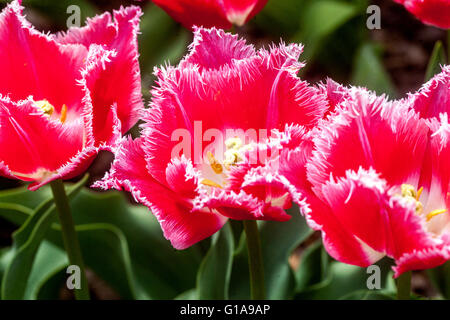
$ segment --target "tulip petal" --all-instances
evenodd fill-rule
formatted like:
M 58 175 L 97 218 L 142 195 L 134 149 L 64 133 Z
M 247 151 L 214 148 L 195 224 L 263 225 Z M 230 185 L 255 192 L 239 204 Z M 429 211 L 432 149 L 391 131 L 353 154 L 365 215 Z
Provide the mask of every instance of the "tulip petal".
M 68 119 L 76 118 L 71 113 L 79 114 L 82 108 L 81 103 L 83 92 L 76 82 L 80 77 L 80 72 L 87 54 L 87 49 L 80 45 L 59 45 L 47 35 L 35 30 L 22 14 L 23 9 L 17 1 L 12 1 L 0 14 L 0 71 L 2 75 L 0 79 L 0 94 L 7 95 L 16 101 L 26 99 L 31 95 L 35 101 L 48 100 L 59 114 L 65 104 L 68 109 Z
M 395 1 L 404 5 L 407 10 L 413 14 L 424 23 L 439 27 L 445 29 L 450 29 L 450 2 L 447 0 L 395 0 Z
M 417 114 L 400 103 L 392 103 L 387 101 L 382 97 L 377 97 L 361 89 L 351 89 L 352 98 L 347 99 L 341 104 L 338 112 L 320 125 L 321 133 L 314 140 L 317 147 L 308 166 L 308 178 L 312 183 L 319 197 L 321 186 L 331 175 L 336 178 L 343 177 L 347 170 L 359 171 L 360 166 L 367 170 L 372 167 L 391 185 L 400 185 L 404 183 L 415 185 L 419 184 L 421 166 L 427 145 L 429 132 L 425 122 L 420 120 Z
M 192 180 L 194 176 L 185 176 L 189 166 L 185 160 L 174 162 L 168 166 L 168 182 L 172 185 L 173 189 L 161 184 L 152 177 L 147 170 L 145 156 L 140 139 L 133 140 L 124 140 L 114 162 L 111 171 L 100 181 L 93 186 L 105 189 L 114 188 L 119 190 L 123 189 L 131 192 L 136 200 L 150 208 L 160 223 L 166 237 L 176 249 L 182 250 L 210 236 L 219 230 L 226 223 L 226 218 L 210 211 L 193 211 L 191 200 L 187 196 L 196 191 L 192 188 L 196 185 Z
M 0 158 L 9 169 L 14 176 L 26 180 L 40 180 L 51 173 L 54 172 L 71 158 L 77 154 L 83 147 L 83 125 L 81 121 L 74 121 L 63 124 L 57 120 L 53 120 L 44 114 L 42 110 L 37 107 L 33 100 L 29 99 L 17 103 L 13 102 L 8 98 L 0 96 Z
M 55 38 L 59 43 L 68 44 L 82 44 L 88 49 L 92 44 L 101 45 L 104 49 L 115 51 L 114 57 L 106 68 L 96 75 L 96 80 L 91 82 L 92 103 L 95 109 L 107 110 L 116 102 L 118 119 L 121 119 L 123 132 L 128 131 L 137 121 L 143 108 L 140 77 L 140 70 L 138 58 L 138 45 L 137 38 L 139 31 L 139 21 L 142 14 L 140 7 L 130 6 L 113 12 L 114 21 L 109 13 L 105 13 L 92 19 L 88 19 L 87 26 L 80 28 L 71 28 L 65 33 L 58 34 Z M 99 123 L 108 121 L 108 113 L 97 113 Z
M 423 86 L 418 92 L 409 97 L 410 101 L 409 102 L 414 110 L 419 113 L 421 117 L 427 119 L 434 118 L 438 118 L 441 113 L 450 113 L 450 66 L 444 66 L 441 73 L 438 74 L 425 84 Z
M 215 27 L 223 29 L 229 29 L 232 25 L 224 15 L 223 9 L 217 0 L 153 0 L 154 3 L 162 8 L 174 19 L 180 22 L 188 29 L 196 25 L 206 27 Z

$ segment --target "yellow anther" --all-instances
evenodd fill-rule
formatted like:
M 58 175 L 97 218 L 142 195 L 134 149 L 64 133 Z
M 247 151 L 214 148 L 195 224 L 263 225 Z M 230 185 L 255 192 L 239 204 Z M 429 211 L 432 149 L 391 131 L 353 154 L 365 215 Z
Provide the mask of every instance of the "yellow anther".
M 227 169 L 229 169 L 230 166 L 235 165 L 238 161 L 242 160 L 241 156 L 239 151 L 234 149 L 230 149 L 225 152 L 225 157 L 224 164 Z
M 50 116 L 52 115 L 54 111 L 54 107 L 46 100 L 35 101 L 36 106 L 42 110 L 46 115 Z
M 66 104 L 63 104 L 61 111 L 61 114 L 60 119 L 61 123 L 64 123 L 66 121 L 67 117 L 67 108 Z
M 201 182 L 201 184 L 212 187 L 221 188 L 222 188 L 222 186 L 218 184 L 211 180 L 207 179 L 203 179 Z
M 416 197 L 416 201 L 420 201 L 419 200 L 424 188 L 422 186 L 417 192 Z
M 216 174 L 220 174 L 223 172 L 223 168 L 221 164 L 216 160 L 213 154 L 209 151 L 207 153 L 208 160 L 211 167 Z
M 444 213 L 448 211 L 445 209 L 437 209 L 439 210 L 435 210 L 429 213 L 428 213 L 426 217 L 427 221 L 429 221 L 434 217 L 436 216 Z
M 402 184 L 401 187 L 401 193 L 403 197 L 411 197 L 415 199 L 416 199 L 417 195 L 415 189 L 412 185 L 406 184 Z
M 401 189 L 402 196 L 414 200 L 416 204 L 416 213 L 420 215 L 423 211 L 423 205 L 419 200 L 421 195 L 423 191 L 423 187 L 422 187 L 416 192 L 415 188 L 411 185 L 407 184 L 402 184 Z M 443 213 L 447 212 L 447 210 L 445 209 L 440 209 L 429 212 L 426 216 L 426 221 L 428 222 L 434 217 Z
M 225 141 L 225 145 L 227 149 L 231 149 L 238 150 L 243 146 L 243 143 L 241 139 L 237 137 L 233 137 L 235 138 L 230 138 Z
M 422 194 L 423 188 L 420 188 L 418 192 L 416 192 L 416 190 L 412 185 L 406 184 L 402 184 L 401 187 L 401 195 L 406 198 L 408 198 L 415 201 L 416 205 L 416 212 L 420 214 L 422 213 L 423 207 L 422 203 L 419 200 L 421 192 Z

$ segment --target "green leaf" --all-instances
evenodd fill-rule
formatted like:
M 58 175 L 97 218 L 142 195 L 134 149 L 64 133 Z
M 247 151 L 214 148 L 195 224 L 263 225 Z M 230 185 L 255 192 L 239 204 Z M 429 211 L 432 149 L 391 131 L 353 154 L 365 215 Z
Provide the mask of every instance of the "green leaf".
M 367 42 L 360 47 L 355 59 L 351 83 L 354 85 L 367 87 L 370 90 L 374 90 L 378 95 L 385 94 L 395 98 L 397 94 L 394 85 L 381 60 L 380 54 L 374 44 Z
M 13 235 L 13 257 L 11 262 L 8 266 L 3 276 L 1 291 L 2 299 L 23 299 L 26 291 L 28 281 L 37 252 L 51 224 L 55 219 L 56 210 L 52 199 L 50 198 L 42 203 L 36 210 Z M 82 180 L 68 190 L 68 198 L 72 198 L 78 194 L 88 179 L 87 174 Z
M 300 17 L 305 4 L 305 0 L 278 0 L 276 1 L 269 1 L 262 11 L 250 22 L 254 23 L 266 33 L 272 34 L 278 37 L 282 35 L 285 38 L 297 32 L 300 27 Z
M 360 14 L 360 7 L 352 3 L 346 2 L 327 0 L 322 1 L 310 1 L 308 5 L 302 10 L 304 10 L 301 21 L 301 28 L 298 34 L 294 36 L 293 41 L 306 44 L 304 53 L 302 57 L 307 61 L 310 62 L 327 38 L 334 32 L 350 20 Z
M 197 271 L 201 261 L 201 255 L 199 249 L 195 246 L 187 250 L 181 251 L 175 250 L 163 236 L 159 223 L 146 207 L 133 205 L 128 202 L 122 193 L 116 192 L 98 193 L 86 190 L 82 190 L 78 196 L 70 203 L 79 236 L 81 248 L 86 261 L 86 265 L 110 285 L 123 297 L 142 299 L 172 299 L 181 293 L 194 287 Z M 31 207 L 39 202 L 37 198 L 42 201 L 50 195 L 46 186 L 36 192 L 30 192 L 23 188 L 6 193 L 0 192 L 0 204 L 2 198 L 8 201 L 15 201 L 19 202 L 24 198 L 26 204 Z M 14 223 L 20 224 L 25 221 L 29 210 L 9 205 L 9 209 L 19 209 L 5 214 L 0 205 L 0 215 Z M 48 299 L 50 293 L 54 293 L 57 286 L 57 281 L 63 281 L 64 277 L 59 274 L 48 279 L 49 283 L 42 283 L 42 293 L 38 292 L 38 296 L 42 296 Z M 62 250 L 63 246 L 59 225 L 54 223 L 45 237 Z
M 359 267 L 338 262 L 330 259 L 320 242 L 319 242 L 308 247 L 303 254 L 301 262 L 296 273 L 297 279 L 297 293 L 294 299 L 329 299 L 333 300 L 338 299 L 349 299 L 353 296 L 357 296 L 355 292 L 365 291 L 369 291 L 367 287 L 367 280 L 370 275 L 365 268 Z M 389 280 L 392 276 L 392 272 L 390 268 L 393 263 L 388 259 L 383 259 L 375 264 L 380 267 L 381 275 L 381 289 L 371 291 L 371 292 L 384 295 L 393 292 L 392 284 Z
M 0 191 L 0 204 L 12 203 L 20 205 L 31 209 L 35 209 L 39 205 L 45 200 L 52 198 L 52 196 L 50 188 L 45 187 L 33 192 L 29 191 L 26 186 L 17 188 L 5 190 Z
M 196 288 L 194 288 L 184 292 L 176 297 L 175 300 L 198 300 L 198 293 Z
M 197 280 L 197 286 L 198 296 L 200 300 L 223 300 L 228 299 L 229 284 L 230 280 L 233 257 L 234 249 L 234 242 L 230 224 L 227 223 L 218 233 L 213 236 L 212 244 L 199 269 Z
M 427 272 L 434 286 L 438 289 L 442 296 L 446 299 L 450 299 L 450 263 L 449 261 L 444 264 L 438 267 L 431 269 L 427 270 Z
M 372 290 L 358 290 L 360 291 L 355 291 L 347 295 L 342 297 L 341 300 L 395 300 L 395 294 L 392 293 L 390 294 L 385 293 Z
M 32 270 L 29 276 L 28 282 L 24 296 L 24 299 L 29 300 L 34 300 L 38 298 L 38 295 L 43 285 L 57 273 L 63 270 L 65 271 L 68 265 L 68 259 L 65 251 L 57 247 L 49 242 L 44 240 L 39 248 L 35 258 Z
M 439 73 L 441 71 L 441 67 L 439 66 L 447 64 L 446 63 L 446 59 L 445 52 L 443 45 L 441 41 L 437 41 L 435 45 L 428 64 L 426 72 L 425 81 L 427 81 L 431 79 L 434 75 Z
M 169 242 L 164 238 L 159 224 L 148 208 L 130 204 L 121 192 L 96 193 L 84 189 L 80 194 L 71 204 L 83 254 L 87 267 L 92 269 L 95 273 L 114 288 L 123 297 L 134 297 L 138 299 L 172 299 L 182 292 L 194 287 L 197 271 L 201 261 L 201 256 L 196 248 L 180 251 L 173 249 Z M 62 248 L 63 244 L 58 232 L 58 228 L 53 228 L 49 235 L 49 239 Z
M 86 18 L 95 16 L 98 12 L 95 6 L 92 5 L 89 1 L 85 0 L 77 0 L 75 4 L 73 0 L 60 0 L 56 1 L 52 0 L 24 0 L 22 4 L 28 10 L 32 9 L 33 10 L 39 11 L 39 14 L 46 16 L 53 22 L 55 22 L 62 27 L 66 27 L 67 23 L 67 19 L 74 13 L 67 13 L 67 8 L 72 5 L 77 5 L 80 9 L 81 18 L 80 21 L 82 24 Z
M 259 223 L 259 227 L 264 265 L 266 292 L 268 299 L 288 299 L 293 296 L 295 288 L 295 278 L 292 270 L 288 262 L 289 257 L 293 250 L 312 234 L 312 230 L 307 225 L 305 220 L 299 211 L 298 206 L 294 205 L 288 212 L 292 217 L 290 221 L 286 222 L 276 222 L 272 221 Z M 250 297 L 247 251 L 245 243 L 245 234 L 243 234 L 235 254 L 230 292 L 231 299 L 249 299 Z

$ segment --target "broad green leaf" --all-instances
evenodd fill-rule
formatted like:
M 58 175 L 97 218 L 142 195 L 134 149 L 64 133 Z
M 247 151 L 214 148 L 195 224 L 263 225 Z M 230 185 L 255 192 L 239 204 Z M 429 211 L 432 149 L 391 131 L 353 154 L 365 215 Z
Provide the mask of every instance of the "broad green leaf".
M 7 267 L 10 263 L 13 257 L 12 247 L 7 247 L 5 248 L 1 248 L 0 251 L 0 286 L 2 281 L 4 273 Z
M 426 72 L 425 81 L 427 81 L 432 78 L 435 74 L 438 74 L 441 70 L 441 65 L 445 65 L 446 63 L 446 57 L 442 42 L 441 41 L 437 41 L 435 45 L 428 64 Z
M 81 248 L 86 261 L 86 265 L 121 294 L 125 296 L 134 295 L 139 299 L 172 299 L 181 293 L 195 286 L 195 278 L 202 258 L 196 248 L 180 251 L 173 249 L 168 240 L 164 239 L 159 223 L 147 208 L 130 204 L 120 192 L 95 193 L 84 189 L 77 198 L 71 203 L 75 221 L 79 235 Z M 62 241 L 53 228 L 49 238 L 62 248 Z M 96 227 L 102 226 L 101 231 Z
M 79 238 L 85 264 L 90 268 L 105 281 L 111 285 L 120 295 L 124 299 L 147 299 L 148 297 L 136 287 L 136 282 L 133 273 L 129 251 L 128 243 L 125 236 L 121 230 L 112 224 L 102 223 L 92 223 L 88 224 L 77 225 L 76 228 Z M 49 239 L 62 248 L 63 243 L 60 239 L 60 225 L 54 225 L 49 235 Z
M 371 274 L 367 274 L 367 269 L 342 263 L 335 261 L 331 261 L 320 243 L 317 243 L 308 248 L 304 253 L 300 265 L 296 273 L 297 279 L 297 293 L 294 299 L 350 299 L 355 292 L 368 291 L 367 280 Z M 372 290 L 372 292 L 379 294 L 387 294 L 392 293 L 392 285 L 389 279 L 393 277 L 390 268 L 392 262 L 388 259 L 383 259 L 375 264 L 380 267 L 381 285 L 381 290 Z
M 139 36 L 139 44 L 140 62 L 142 74 L 142 85 L 144 97 L 149 98 L 149 92 L 148 88 L 152 87 L 155 78 L 153 74 L 154 68 L 167 62 L 174 64 L 178 62 L 184 55 L 191 37 L 188 31 L 179 25 L 160 8 L 156 5 L 150 4 L 145 9 L 144 14 L 141 19 L 141 33 Z
M 149 210 L 145 207 L 130 204 L 120 192 L 99 193 L 83 190 L 71 203 L 72 210 L 77 228 L 83 253 L 88 267 L 112 286 L 120 294 L 125 297 L 134 296 L 139 299 L 171 299 L 196 285 L 195 280 L 201 257 L 197 246 L 183 251 L 178 251 L 172 248 L 169 241 L 164 238 L 159 224 Z M 41 200 L 47 199 L 48 193 L 45 187 L 35 193 L 24 190 L 15 190 L 13 195 L 9 194 L 3 198 L 9 201 L 18 201 L 22 198 L 26 199 L 30 193 L 33 194 L 33 201 L 29 201 L 30 206 L 38 202 L 34 197 L 39 194 Z M 63 244 L 58 225 L 54 224 L 47 234 L 47 239 L 63 250 Z M 53 277 L 49 280 L 52 285 L 43 284 L 44 295 L 47 299 L 51 288 L 55 288 L 55 282 L 64 278 Z M 14 211 L 3 215 L 7 220 L 17 223 L 27 214 L 22 212 L 20 220 L 13 216 Z M 98 230 L 92 226 L 102 224 L 107 227 Z M 0 215 L 4 212 L 0 208 Z
M 442 296 L 446 299 L 450 299 L 450 262 L 446 262 L 446 263 L 438 267 L 431 269 L 427 270 L 427 272 L 433 284 L 439 291 Z
M 393 83 L 390 77 L 385 69 L 378 51 L 374 44 L 367 42 L 360 47 L 356 56 L 353 69 L 352 79 L 351 81 L 352 85 L 364 86 L 380 95 L 385 93 L 391 97 L 396 97 L 397 93 Z
M 301 22 L 301 28 L 298 34 L 294 36 L 293 41 L 296 42 L 301 42 L 305 44 L 305 51 L 302 56 L 306 61 L 310 62 L 326 39 L 328 37 L 340 27 L 353 18 L 360 14 L 360 7 L 352 3 L 346 2 L 327 0 L 318 0 L 316 1 L 310 1 L 307 6 L 305 6 Z
M 86 0 L 78 0 L 75 2 L 71 0 L 60 0 L 56 1 L 52 0 L 23 0 L 22 3 L 26 10 L 34 10 L 39 11 L 39 13 L 50 18 L 52 22 L 57 22 L 62 28 L 66 27 L 67 23 L 67 19 L 74 13 L 73 11 L 67 12 L 69 7 L 73 5 L 79 6 L 81 17 L 80 21 L 82 25 L 86 18 L 95 16 L 98 12 L 95 6 Z
M 29 277 L 28 282 L 24 296 L 24 299 L 29 300 L 34 300 L 38 298 L 38 294 L 44 284 L 57 273 L 63 269 L 65 270 L 68 265 L 68 259 L 65 251 L 57 247 L 49 242 L 44 240 L 39 248 L 34 261 L 32 271 Z
M 305 6 L 305 0 L 277 0 L 275 1 L 269 1 L 262 11 L 249 23 L 254 23 L 266 33 L 268 33 L 278 37 L 282 36 L 285 38 L 299 31 L 302 12 Z
M 174 300 L 198 300 L 198 293 L 196 288 L 193 288 L 177 296 Z
M 391 293 L 391 294 L 375 291 L 377 290 L 360 290 L 351 293 L 341 298 L 341 300 L 395 300 L 395 294 Z
M 42 188 L 37 191 L 32 192 L 28 190 L 26 186 L 17 188 L 5 190 L 0 191 L 0 204 L 14 203 L 15 204 L 29 208 L 33 210 L 45 200 L 52 198 L 51 190 L 47 187 Z
M 211 246 L 200 267 L 197 278 L 197 286 L 198 296 L 200 300 L 223 300 L 228 299 L 229 284 L 230 280 L 234 249 L 234 241 L 231 227 L 228 223 L 217 233 L 213 237 Z
M 276 222 L 272 221 L 259 223 L 260 236 L 264 263 L 265 284 L 266 288 L 266 295 L 268 299 L 288 299 L 293 296 L 295 288 L 295 278 L 292 270 L 288 262 L 289 257 L 293 250 L 307 238 L 312 232 L 302 215 L 300 214 L 298 206 L 294 205 L 288 212 L 292 217 L 290 221 L 286 222 Z M 245 235 L 243 234 L 235 255 L 230 292 L 230 299 L 249 299 L 250 295 L 247 255 L 247 249 L 245 243 Z
M 14 256 L 11 262 L 8 266 L 3 276 L 1 291 L 2 299 L 23 299 L 36 254 L 51 224 L 56 218 L 56 212 L 52 197 L 42 203 L 36 210 L 13 235 L 13 246 Z M 70 200 L 78 194 L 88 179 L 87 175 L 75 185 L 69 188 L 68 195 Z
M 0 203 L 0 217 L 9 221 L 15 224 L 19 225 L 24 223 L 28 217 L 32 215 L 34 211 L 31 209 L 22 205 L 15 203 Z

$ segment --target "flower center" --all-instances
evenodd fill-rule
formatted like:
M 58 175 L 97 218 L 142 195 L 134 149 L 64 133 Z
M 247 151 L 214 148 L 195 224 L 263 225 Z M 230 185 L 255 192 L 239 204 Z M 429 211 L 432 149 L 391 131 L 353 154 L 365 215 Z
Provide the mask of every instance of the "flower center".
M 224 156 L 223 165 L 218 161 L 210 151 L 207 152 L 207 156 L 209 165 L 213 171 L 216 175 L 221 175 L 227 177 L 224 169 L 228 170 L 239 162 L 243 160 L 243 153 L 249 149 L 249 145 L 244 145 L 242 140 L 237 137 L 226 139 L 225 143 L 226 151 L 224 152 Z M 223 186 L 209 179 L 203 179 L 201 183 L 204 185 L 212 187 L 223 188 Z
M 416 191 L 416 190 L 412 185 L 406 184 L 402 184 L 401 187 L 401 193 L 402 197 L 415 201 L 416 205 L 416 212 L 419 216 L 423 214 L 423 204 L 419 201 L 421 195 L 423 191 L 423 187 Z M 426 214 L 426 221 L 430 221 L 432 218 L 436 216 L 444 213 L 448 211 L 445 209 L 437 209 L 439 210 L 434 210 Z
M 35 102 L 36 106 L 42 110 L 44 114 L 50 118 L 53 114 L 55 110 L 54 106 L 44 99 L 44 100 L 37 101 Z M 61 109 L 61 112 L 59 120 L 63 123 L 66 121 L 67 117 L 67 107 L 64 103 Z

